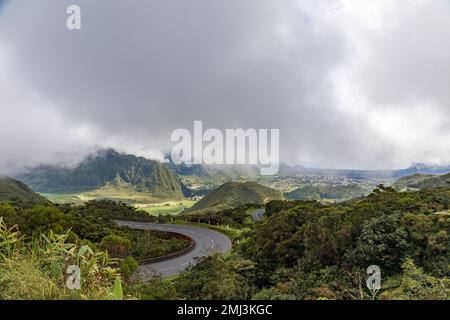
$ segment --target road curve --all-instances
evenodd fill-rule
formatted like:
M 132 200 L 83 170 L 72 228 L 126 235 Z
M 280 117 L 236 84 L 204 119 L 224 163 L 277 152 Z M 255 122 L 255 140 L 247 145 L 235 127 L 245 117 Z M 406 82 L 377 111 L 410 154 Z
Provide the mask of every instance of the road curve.
M 263 220 L 265 212 L 265 209 L 259 209 L 252 212 L 252 218 L 254 222 L 259 222 Z
M 144 277 L 147 275 L 159 274 L 164 277 L 175 275 L 180 273 L 190 266 L 196 263 L 197 258 L 209 255 L 215 252 L 226 252 L 230 250 L 232 245 L 230 239 L 223 234 L 209 229 L 184 225 L 164 224 L 158 224 L 141 222 L 123 221 L 115 221 L 118 225 L 128 227 L 132 229 L 143 230 L 149 230 L 171 232 L 181 234 L 189 237 L 193 239 L 195 243 L 194 249 L 184 255 L 165 261 L 142 265 L 140 266 L 139 273 Z

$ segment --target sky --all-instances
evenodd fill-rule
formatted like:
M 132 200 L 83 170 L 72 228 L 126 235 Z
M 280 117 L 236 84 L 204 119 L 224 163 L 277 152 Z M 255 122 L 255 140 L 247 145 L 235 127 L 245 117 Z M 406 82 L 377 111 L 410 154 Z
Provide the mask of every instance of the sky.
M 405 167 L 414 162 L 450 164 L 450 4 L 449 0 L 263 0 L 71 0 L 1 1 L 0 13 L 0 172 L 5 174 L 44 163 L 75 163 L 98 148 L 110 148 L 162 160 L 173 144 L 170 140 L 171 132 L 178 128 L 193 129 L 193 120 L 202 120 L 206 128 L 255 128 L 280 129 L 281 162 L 324 168 L 387 169 Z M 68 30 L 66 8 L 73 3 L 81 7 L 81 30 Z

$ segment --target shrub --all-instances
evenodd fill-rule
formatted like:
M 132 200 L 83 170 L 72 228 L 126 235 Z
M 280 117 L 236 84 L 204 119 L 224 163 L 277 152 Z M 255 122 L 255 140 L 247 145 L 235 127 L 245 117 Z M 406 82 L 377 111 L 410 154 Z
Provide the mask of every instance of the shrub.
M 403 272 L 398 281 L 394 278 L 389 281 L 385 286 L 393 288 L 388 290 L 381 295 L 380 299 L 411 300 L 450 300 L 450 279 L 446 277 L 442 278 L 437 278 L 423 272 L 422 268 L 417 267 L 412 259 L 408 258 L 402 265 Z
M 138 268 L 138 264 L 134 258 L 130 256 L 126 257 L 128 258 L 123 259 L 120 263 L 120 269 L 121 273 L 125 278 L 129 278 Z
M 100 247 L 103 250 L 107 251 L 112 257 L 122 259 L 126 258 L 130 253 L 132 245 L 130 240 L 121 237 L 116 235 L 108 235 L 101 240 Z

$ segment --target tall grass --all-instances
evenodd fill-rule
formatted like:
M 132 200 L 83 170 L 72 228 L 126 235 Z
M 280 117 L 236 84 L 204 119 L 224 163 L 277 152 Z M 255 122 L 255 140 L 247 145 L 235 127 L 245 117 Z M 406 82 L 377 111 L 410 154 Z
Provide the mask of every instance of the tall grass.
M 29 242 L 25 242 L 16 228 L 8 228 L 0 216 L 0 299 L 28 299 L 37 300 L 60 299 L 120 299 L 124 296 L 121 291 L 120 275 L 117 268 L 117 261 L 110 258 L 106 252 L 100 251 L 93 251 L 89 246 L 81 246 L 67 242 L 68 233 L 61 235 L 57 235 L 51 232 L 47 235 L 42 234 Z M 69 290 L 66 285 L 66 270 L 69 265 L 77 265 L 81 271 L 81 290 Z

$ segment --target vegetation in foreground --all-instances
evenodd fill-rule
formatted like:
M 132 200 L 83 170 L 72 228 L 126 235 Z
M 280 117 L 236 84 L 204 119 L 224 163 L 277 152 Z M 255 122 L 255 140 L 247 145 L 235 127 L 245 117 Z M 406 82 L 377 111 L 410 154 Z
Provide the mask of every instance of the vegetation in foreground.
M 67 242 L 70 234 L 58 235 L 51 232 L 46 236 L 42 233 L 31 241 L 26 241 L 15 228 L 8 227 L 0 217 L 0 299 L 28 299 L 41 300 L 64 299 L 122 299 L 121 280 L 117 261 L 110 258 L 106 252 L 93 250 L 87 245 L 78 245 Z M 75 265 L 79 267 L 81 272 L 82 285 L 79 290 L 69 290 L 66 284 L 66 273 L 70 265 Z
M 116 277 L 126 284 L 138 267 L 137 261 L 160 257 L 182 250 L 190 245 L 190 240 L 171 233 L 148 231 L 138 231 L 116 226 L 110 219 L 144 219 L 147 215 L 124 204 L 105 200 L 89 202 L 82 206 L 69 206 L 39 205 L 29 208 L 4 203 L 0 205 L 0 215 L 3 235 L 0 241 L 0 255 L 3 260 L 0 264 L 0 299 L 70 299 L 74 298 L 105 299 L 110 297 L 110 289 L 116 285 Z M 81 292 L 67 290 L 64 280 L 66 276 L 65 271 L 68 265 L 84 263 L 94 270 L 82 271 L 86 283 Z M 88 284 L 91 275 L 100 282 L 95 284 L 96 290 L 90 288 Z M 25 286 L 23 293 L 12 290 L 19 286 Z M 105 272 L 108 276 L 100 279 L 97 272 Z M 27 288 L 28 284 L 34 288 Z
M 450 214 L 450 189 L 439 189 L 400 193 L 391 188 L 381 186 L 368 197 L 336 204 L 325 204 L 314 201 L 272 201 L 266 205 L 266 220 L 249 226 L 249 211 L 242 208 L 224 211 L 223 217 L 236 227 L 249 230 L 240 235 L 231 252 L 225 255 L 216 254 L 201 259 L 198 265 L 190 268 L 178 277 L 166 279 L 156 277 L 145 283 L 135 282 L 123 272 L 133 270 L 132 262 L 128 270 L 124 264 L 128 257 L 112 261 L 105 257 L 106 240 L 101 241 L 112 232 L 103 233 L 107 220 L 121 216 L 138 216 L 142 214 L 125 205 L 108 202 L 91 203 L 81 207 L 47 207 L 45 214 L 39 214 L 44 208 L 20 209 L 7 205 L 1 205 L 4 221 L 22 216 L 28 218 L 13 224 L 23 228 L 22 237 L 10 229 L 11 221 L 7 222 L 1 239 L 0 294 L 2 298 L 63 299 L 78 298 L 107 299 L 112 297 L 118 273 L 122 272 L 123 293 L 117 296 L 145 299 L 384 299 L 450 299 Z M 64 263 L 79 259 L 80 249 L 90 262 L 96 256 L 101 257 L 96 273 L 91 274 L 97 281 L 94 289 L 88 285 L 83 293 L 65 290 L 62 273 Z M 374 296 L 365 287 L 366 267 L 375 264 L 381 267 L 383 288 Z M 116 257 L 128 246 L 115 241 Z M 120 230 L 116 235 L 126 240 L 127 230 Z M 210 219 L 218 213 L 203 213 L 202 219 Z M 66 245 L 70 253 L 47 248 L 60 248 Z M 23 277 L 19 267 L 25 268 L 28 275 Z M 65 234 L 63 241 L 55 234 Z M 97 222 L 101 220 L 101 228 L 97 228 Z M 93 251 L 84 249 L 87 244 Z M 72 221 L 68 226 L 64 221 Z

